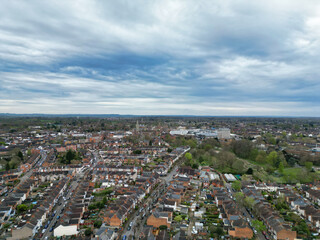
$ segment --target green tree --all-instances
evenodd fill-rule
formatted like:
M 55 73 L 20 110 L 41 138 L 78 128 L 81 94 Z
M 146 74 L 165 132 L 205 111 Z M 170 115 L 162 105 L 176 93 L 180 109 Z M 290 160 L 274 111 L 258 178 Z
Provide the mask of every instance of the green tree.
M 102 221 L 100 220 L 96 220 L 94 223 L 94 227 L 96 228 L 100 228 L 102 224 Z
M 166 230 L 168 228 L 167 225 L 160 225 L 159 228 L 161 230 Z
M 7 171 L 11 169 L 9 162 L 7 162 L 5 167 L 6 171 Z
M 13 169 L 17 168 L 19 165 L 21 161 L 21 159 L 17 156 L 13 156 L 10 161 L 9 164 L 10 164 L 10 168 Z
M 231 144 L 232 150 L 238 157 L 247 159 L 248 158 L 249 158 L 253 148 L 252 147 L 252 143 L 248 140 L 242 140 L 238 141 L 233 141 Z
M 66 154 L 66 163 L 69 164 L 70 164 L 73 159 L 74 159 L 76 155 L 75 152 L 70 149 L 69 149 Z
M 308 171 L 311 171 L 313 167 L 313 163 L 311 162 L 305 162 L 305 166 Z
M 185 154 L 185 158 L 190 161 L 191 159 L 192 161 L 192 154 L 188 152 L 186 153 Z
M 236 200 L 238 204 L 243 205 L 244 203 L 244 198 L 245 198 L 243 193 L 241 192 L 237 192 L 235 195 L 235 200 Z
M 16 208 L 18 213 L 22 213 L 27 211 L 29 208 L 28 206 L 24 204 L 21 204 L 16 207 L 18 208 Z
M 88 208 L 89 210 L 93 210 L 97 208 L 96 204 L 93 203 L 89 205 Z
M 182 216 L 180 215 L 176 216 L 174 219 L 174 221 L 179 222 L 183 221 L 182 220 Z
M 237 191 L 240 191 L 242 186 L 241 182 L 237 180 L 238 181 L 234 181 L 232 184 L 232 188 Z
M 191 148 L 196 148 L 197 147 L 197 143 L 196 140 L 192 139 L 187 140 L 187 143 L 186 144 Z
M 259 232 L 266 231 L 266 227 L 263 223 L 262 221 L 257 220 L 253 220 L 252 222 L 252 226 Z
M 280 162 L 278 169 L 280 173 L 283 173 L 284 169 L 284 167 L 283 162 Z
M 270 152 L 266 159 L 266 160 L 270 165 L 275 166 L 277 161 L 278 155 L 276 151 L 271 151 L 273 152 Z
M 234 160 L 236 161 L 232 164 L 232 168 L 234 171 L 235 172 L 240 174 L 244 173 L 245 169 L 244 170 L 244 165 L 243 161 L 239 160 Z
M 199 164 L 197 163 L 193 163 L 192 166 L 193 169 L 198 169 L 199 168 Z
M 20 159 L 22 162 L 23 160 L 23 154 L 20 150 L 17 155 Z
M 257 156 L 255 160 L 256 162 L 261 163 L 265 163 L 266 161 L 266 156 L 267 156 L 265 151 L 260 151 Z
M 252 197 L 246 197 L 244 200 L 244 204 L 247 208 L 252 209 L 254 205 L 255 201 Z
M 256 148 L 255 148 L 251 150 L 249 157 L 250 160 L 255 161 L 259 153 L 259 150 Z
M 87 228 L 85 231 L 85 236 L 91 236 L 92 232 L 91 228 Z

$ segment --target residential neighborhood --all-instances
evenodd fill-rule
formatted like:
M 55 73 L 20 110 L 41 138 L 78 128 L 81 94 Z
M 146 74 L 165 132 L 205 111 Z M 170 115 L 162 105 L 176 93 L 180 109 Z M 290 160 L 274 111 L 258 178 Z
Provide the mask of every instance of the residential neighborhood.
M 154 120 L 146 119 L 142 123 L 135 119 L 125 120 L 121 119 L 83 120 L 81 125 L 74 119 L 69 119 L 62 123 L 48 119 L 49 122 L 58 122 L 38 126 L 28 125 L 24 131 L 10 131 L 11 128 L 0 128 L 2 170 L 0 174 L 1 186 L 0 209 L 1 239 L 149 239 L 277 239 L 286 240 L 318 238 L 320 231 L 320 185 L 318 172 L 319 155 L 311 150 L 313 141 L 316 145 L 319 139 L 315 129 L 299 131 L 291 134 L 302 134 L 294 143 L 272 126 L 262 129 L 263 123 L 257 124 L 257 128 L 248 127 L 247 134 L 242 134 L 247 122 L 240 124 L 220 119 L 214 119 L 218 128 L 208 127 L 208 119 L 188 121 L 171 119 L 169 124 L 164 121 L 154 125 Z M 300 171 L 308 174 L 306 179 L 300 179 Z M 97 129 L 88 131 L 87 126 L 93 126 L 92 121 Z M 111 130 L 103 129 L 110 123 Z M 289 161 L 295 161 L 291 167 Z M 288 153 L 294 151 L 295 155 Z

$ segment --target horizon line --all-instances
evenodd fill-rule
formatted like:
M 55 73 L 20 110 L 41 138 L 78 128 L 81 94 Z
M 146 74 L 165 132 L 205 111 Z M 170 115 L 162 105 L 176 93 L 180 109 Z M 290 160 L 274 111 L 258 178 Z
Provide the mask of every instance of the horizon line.
M 3 116 L 57 116 L 71 116 L 75 117 L 96 116 L 108 116 L 113 117 L 111 116 L 126 117 L 204 117 L 221 118 L 225 117 L 232 118 L 246 118 L 244 117 L 253 118 L 320 118 L 320 116 L 299 116 L 271 115 L 180 115 L 173 115 L 167 114 L 169 115 L 163 114 L 164 115 L 146 114 L 105 114 L 97 113 L 99 114 L 92 113 L 88 114 L 84 113 L 80 114 L 76 113 L 0 113 L 0 117 Z

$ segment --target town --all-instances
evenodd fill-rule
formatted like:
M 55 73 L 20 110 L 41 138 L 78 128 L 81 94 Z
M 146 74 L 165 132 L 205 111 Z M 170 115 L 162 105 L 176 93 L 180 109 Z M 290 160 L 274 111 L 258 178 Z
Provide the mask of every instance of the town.
M 316 118 L 289 118 L 183 117 L 53 117 L 0 117 L 0 239 L 94 239 L 98 240 L 131 239 L 272 239 L 290 240 L 299 239 L 318 239 L 320 231 L 320 146 L 320 120 Z

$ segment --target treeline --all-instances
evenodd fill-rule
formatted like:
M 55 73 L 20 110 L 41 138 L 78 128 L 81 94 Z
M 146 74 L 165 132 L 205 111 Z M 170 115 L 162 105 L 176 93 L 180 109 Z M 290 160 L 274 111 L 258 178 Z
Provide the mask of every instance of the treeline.
M 1 157 L 0 161 L 0 165 L 2 165 L 3 166 L 5 170 L 15 169 L 19 167 L 20 165 L 24 160 L 24 156 L 20 149 L 17 148 L 12 150 L 6 155 Z
M 200 166 L 209 166 L 215 168 L 221 172 L 225 172 L 237 174 L 241 174 L 252 171 L 244 162 L 243 160 L 237 158 L 237 156 L 227 148 L 222 148 L 220 143 L 217 139 L 211 138 L 210 139 L 206 139 L 201 142 L 197 147 L 191 149 L 190 152 L 185 154 L 184 159 L 184 165 L 189 166 L 196 169 Z
M 72 160 L 76 160 L 80 161 L 82 158 L 81 154 L 78 152 L 74 151 L 70 149 L 65 153 L 61 153 L 58 155 L 58 159 L 61 164 L 71 164 Z

